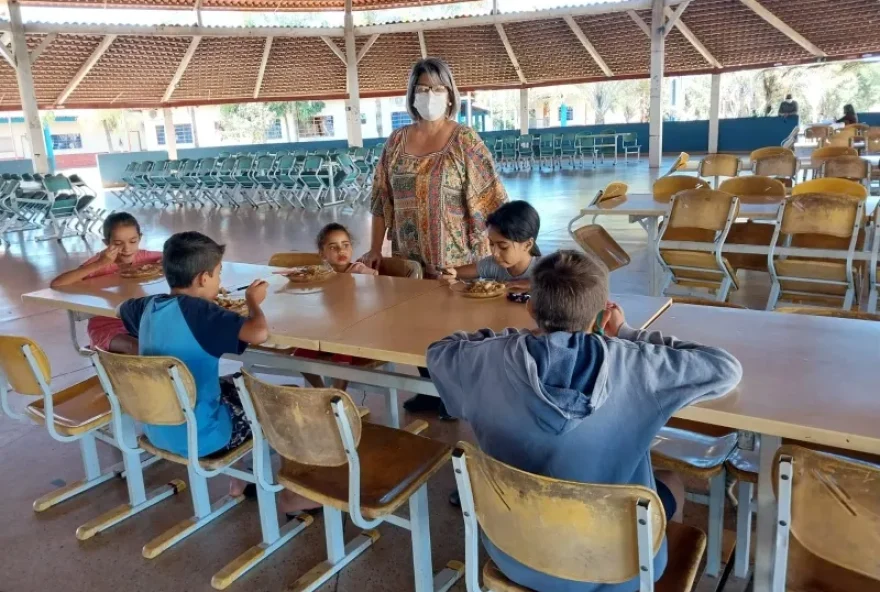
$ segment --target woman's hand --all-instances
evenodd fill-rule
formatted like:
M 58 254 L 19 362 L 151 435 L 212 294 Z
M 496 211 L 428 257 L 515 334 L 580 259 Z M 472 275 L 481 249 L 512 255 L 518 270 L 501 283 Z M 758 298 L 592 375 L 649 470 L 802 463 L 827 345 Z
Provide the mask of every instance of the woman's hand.
M 439 279 L 444 282 L 451 285 L 458 281 L 456 268 L 440 268 L 438 270 L 440 274 Z
M 374 269 L 378 269 L 379 264 L 382 259 L 382 255 L 380 251 L 370 250 L 359 259 L 359 261 L 370 267 Z

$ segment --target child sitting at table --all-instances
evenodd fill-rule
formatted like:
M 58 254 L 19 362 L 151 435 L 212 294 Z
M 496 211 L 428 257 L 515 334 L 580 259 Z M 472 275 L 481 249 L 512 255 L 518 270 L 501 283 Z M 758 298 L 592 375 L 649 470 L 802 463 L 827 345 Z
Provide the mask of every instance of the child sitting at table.
M 57 288 L 67 286 L 88 279 L 117 273 L 121 269 L 161 261 L 162 253 L 140 249 L 142 234 L 138 221 L 130 213 L 118 212 L 108 216 L 103 223 L 103 233 L 106 249 L 89 259 L 77 268 L 63 273 L 51 281 L 50 288 Z M 91 346 L 116 353 L 136 354 L 138 350 L 137 340 L 127 333 L 121 321 L 116 318 L 95 316 L 88 320 L 87 330 Z
M 171 356 L 180 359 L 193 375 L 196 387 L 196 401 L 194 412 L 198 427 L 199 457 L 234 449 L 251 437 L 251 431 L 235 387 L 225 389 L 219 378 L 219 358 L 225 354 L 242 354 L 249 344 L 261 344 L 269 338 L 268 324 L 260 306 L 266 297 L 268 283 L 257 279 L 244 292 L 250 315 L 245 317 L 217 305 L 215 301 L 219 293 L 222 260 L 226 248 L 199 232 L 182 232 L 172 236 L 166 241 L 163 251 L 163 268 L 171 294 L 145 297 L 126 301 L 119 307 L 119 315 L 127 331 L 139 340 L 139 354 L 149 356 Z M 144 424 L 144 433 L 153 445 L 185 457 L 188 450 L 186 425 L 156 425 Z M 279 504 L 286 513 L 316 507 L 315 503 L 291 494 Z M 242 495 L 247 484 L 234 478 L 230 486 L 230 495 Z
M 316 242 L 319 254 L 337 273 L 349 273 L 371 275 L 377 275 L 378 271 L 359 261 L 352 262 L 353 251 L 351 237 L 346 227 L 336 222 L 328 224 L 321 229 L 317 236 Z
M 654 474 L 649 450 L 655 436 L 677 410 L 693 403 L 723 396 L 736 386 L 743 372 L 737 359 L 721 349 L 686 342 L 651 331 L 633 329 L 626 324 L 620 307 L 608 301 L 608 270 L 597 258 L 573 251 L 561 251 L 542 258 L 534 267 L 528 308 L 539 329 L 535 331 L 507 329 L 498 334 L 487 328 L 471 334 L 459 332 L 431 345 L 427 352 L 428 369 L 448 412 L 469 422 L 483 451 L 501 461 L 527 472 L 580 482 L 647 486 L 657 491 L 669 519 L 681 520 L 684 492 L 680 478 L 672 472 Z M 574 592 L 630 592 L 638 588 L 638 578 L 622 584 L 581 583 L 556 578 L 516 562 L 483 537 L 489 555 L 508 578 L 529 589 Z M 655 577 L 661 577 L 668 557 L 665 542 L 655 559 Z
M 444 270 L 440 278 L 450 282 L 460 279 L 474 279 L 479 278 L 503 282 L 522 288 L 528 288 L 529 280 L 534 266 L 541 254 L 536 243 L 540 227 L 540 218 L 538 212 L 527 202 L 517 200 L 504 204 L 487 217 L 486 222 L 490 246 L 492 255 L 479 260 L 475 263 Z

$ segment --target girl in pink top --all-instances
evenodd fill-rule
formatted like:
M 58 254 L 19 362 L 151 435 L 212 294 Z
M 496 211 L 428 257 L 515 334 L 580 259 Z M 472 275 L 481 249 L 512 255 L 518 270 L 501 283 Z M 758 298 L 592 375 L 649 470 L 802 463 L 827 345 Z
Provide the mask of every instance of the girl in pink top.
M 142 250 L 139 247 L 142 236 L 139 224 L 132 215 L 124 212 L 118 212 L 107 217 L 103 224 L 104 242 L 108 247 L 75 269 L 61 274 L 50 283 L 52 289 L 73 284 L 88 279 L 116 273 L 123 268 L 161 261 L 163 255 L 159 252 Z M 89 320 L 87 328 L 91 346 L 118 353 L 131 354 L 138 354 L 138 341 L 126 332 L 121 319 L 106 317 L 94 317 Z
M 319 233 L 316 240 L 319 253 L 328 264 L 338 273 L 349 273 L 371 275 L 378 275 L 378 271 L 360 262 L 352 262 L 353 251 L 351 238 L 347 229 L 339 223 L 329 223 Z

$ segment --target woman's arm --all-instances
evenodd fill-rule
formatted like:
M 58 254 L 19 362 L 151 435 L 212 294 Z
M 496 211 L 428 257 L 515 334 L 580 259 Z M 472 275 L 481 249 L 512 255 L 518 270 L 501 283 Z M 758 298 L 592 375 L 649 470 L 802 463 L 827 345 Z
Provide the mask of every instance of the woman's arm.
M 112 246 L 104 250 L 96 260 L 87 262 L 79 267 L 59 275 L 50 282 L 50 288 L 56 288 L 66 286 L 79 282 L 106 266 L 115 263 L 120 250 L 118 247 Z
M 397 131 L 389 137 L 375 170 L 372 191 L 371 208 L 372 220 L 370 250 L 360 260 L 367 265 L 375 269 L 381 260 L 381 254 L 388 228 L 393 222 L 393 200 L 390 181 L 388 175 L 388 161 L 390 157 L 390 152 L 397 141 Z
M 360 261 L 372 268 L 377 269 L 382 257 L 382 248 L 384 243 L 386 232 L 386 226 L 384 217 L 379 215 L 373 214 L 372 221 L 370 249 L 366 254 L 361 257 Z

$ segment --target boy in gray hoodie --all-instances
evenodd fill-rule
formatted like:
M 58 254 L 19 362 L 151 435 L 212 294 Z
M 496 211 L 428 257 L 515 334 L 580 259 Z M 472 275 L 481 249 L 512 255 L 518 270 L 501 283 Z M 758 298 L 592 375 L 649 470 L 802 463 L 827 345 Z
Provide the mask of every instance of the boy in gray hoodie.
M 561 251 L 545 257 L 534 267 L 529 311 L 539 327 L 538 331 L 507 329 L 497 334 L 488 328 L 469 335 L 461 331 L 429 346 L 427 354 L 429 372 L 450 415 L 469 421 L 481 449 L 498 460 L 525 471 L 559 479 L 593 483 L 642 485 L 657 490 L 670 519 L 683 504 L 653 473 L 650 456 L 651 441 L 676 411 L 693 403 L 723 396 L 739 383 L 742 371 L 739 362 L 726 351 L 627 326 L 621 308 L 608 303 L 608 271 L 598 259 L 575 251 Z M 502 552 L 484 536 L 483 542 L 492 559 L 510 580 L 538 592 L 631 592 L 638 589 L 638 577 L 627 583 L 610 585 L 563 580 L 526 567 Z M 666 540 L 655 558 L 655 575 L 660 578 L 667 562 Z

